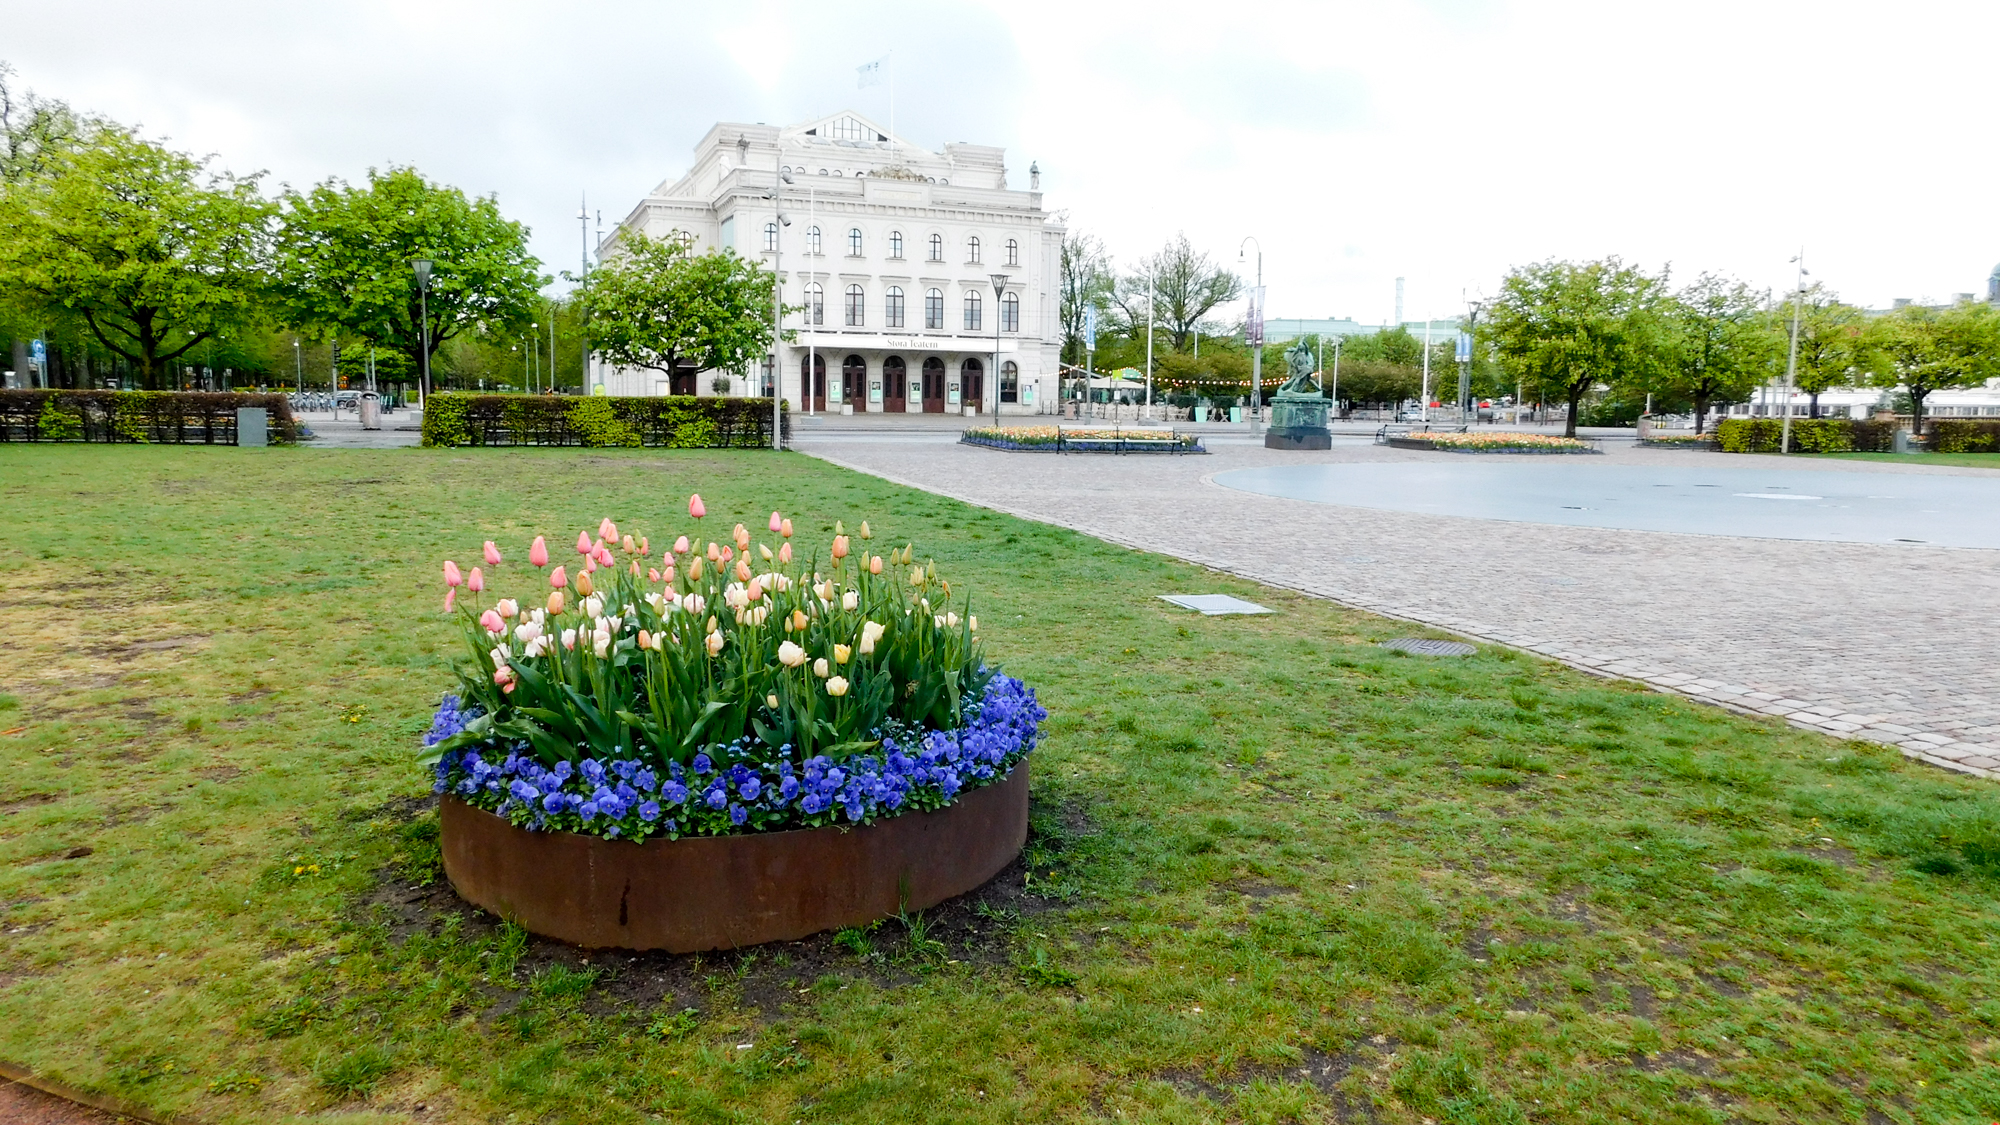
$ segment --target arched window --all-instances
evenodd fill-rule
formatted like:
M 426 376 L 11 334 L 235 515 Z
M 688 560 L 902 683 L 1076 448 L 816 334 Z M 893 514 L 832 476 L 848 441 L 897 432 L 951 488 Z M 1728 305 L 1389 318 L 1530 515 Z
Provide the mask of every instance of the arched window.
M 817 283 L 811 283 L 806 286 L 804 293 L 804 324 L 817 326 L 824 324 L 824 307 L 822 287 Z
M 692 254 L 695 241 L 695 236 L 692 232 L 676 229 L 669 233 L 668 237 L 683 254 Z
M 945 317 L 944 296 L 940 289 L 932 288 L 927 291 L 925 299 L 925 329 L 943 330 Z
M 1000 388 L 1000 401 L 1004 403 L 1017 403 L 1019 399 L 1019 378 L 1017 364 L 1012 360 L 1003 362 L 1001 367 Z
M 863 252 L 863 237 L 860 228 L 851 228 L 848 234 L 848 255 L 853 256 L 861 256 Z
M 981 241 L 977 235 L 967 237 L 967 263 L 976 264 L 981 261 Z
M 903 234 L 899 231 L 891 231 L 889 238 L 890 249 L 889 256 L 894 259 L 901 259 L 903 255 Z
M 905 328 L 905 295 L 902 287 L 892 286 L 887 289 L 885 300 L 885 326 L 889 328 Z
M 818 255 L 822 253 L 822 246 L 821 231 L 819 227 L 813 226 L 806 231 L 806 244 L 805 253 L 812 255 Z
M 858 327 L 865 325 L 865 292 L 860 284 L 850 284 L 845 291 L 845 304 L 844 308 L 845 326 Z
M 963 324 L 964 329 L 968 331 L 979 331 L 982 327 L 982 299 L 980 293 L 976 290 L 969 290 L 965 295 L 964 301 Z
M 984 393 L 983 364 L 978 358 L 966 358 L 961 365 L 961 405 L 978 407 L 984 404 Z
M 929 260 L 939 262 L 943 261 L 943 249 L 944 243 L 941 234 L 932 234 L 929 239 L 930 252 Z
M 1010 266 L 1019 266 L 1019 245 L 1018 240 L 1010 238 L 1005 242 L 1006 256 L 1006 264 Z
M 764 250 L 768 252 L 778 251 L 779 227 L 776 222 L 771 222 L 764 225 Z
M 1018 294 L 1008 292 L 1001 298 L 1001 329 L 1006 332 L 1018 332 L 1020 328 L 1020 300 Z

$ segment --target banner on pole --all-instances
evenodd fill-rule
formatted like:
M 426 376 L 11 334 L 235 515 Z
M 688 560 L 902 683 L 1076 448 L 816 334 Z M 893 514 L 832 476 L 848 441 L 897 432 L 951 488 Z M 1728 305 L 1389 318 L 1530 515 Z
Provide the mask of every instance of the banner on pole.
M 1460 332 L 1457 337 L 1456 354 L 1457 361 L 1461 363 L 1470 362 L 1473 356 L 1473 341 L 1470 333 Z
M 1096 306 L 1087 304 L 1084 309 L 1083 324 L 1084 347 L 1088 351 L 1094 351 L 1096 347 L 1096 341 L 1098 326 L 1098 316 Z
M 1259 286 L 1249 289 L 1249 306 L 1246 314 L 1245 329 L 1245 341 L 1248 346 L 1260 346 L 1264 341 L 1265 287 Z

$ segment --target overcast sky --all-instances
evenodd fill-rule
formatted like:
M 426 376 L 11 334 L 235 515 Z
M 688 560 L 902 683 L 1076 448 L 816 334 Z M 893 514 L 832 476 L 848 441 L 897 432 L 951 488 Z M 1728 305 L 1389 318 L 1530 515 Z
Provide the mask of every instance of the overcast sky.
M 1492 292 L 1512 264 L 1613 254 L 1685 279 L 1710 269 L 1783 290 L 1801 244 L 1814 277 L 1861 304 L 1979 292 L 2000 254 L 2000 153 L 1992 129 L 2000 6 L 1993 3 L 1501 0 L 1097 4 L 1027 0 L 998 3 L 665 3 L 376 0 L 313 5 L 254 0 L 0 2 L 0 52 L 29 87 L 297 186 L 396 162 L 499 201 L 534 230 L 534 246 L 553 272 L 579 260 L 578 195 L 612 220 L 689 163 L 691 147 L 717 119 L 790 123 L 849 108 L 886 120 L 888 89 L 856 89 L 855 66 L 893 51 L 898 135 L 931 149 L 956 139 L 1006 146 L 1014 187 L 1040 162 L 1046 201 L 1129 262 L 1180 231 L 1231 264 L 1246 234 L 1261 240 L 1272 316 L 1389 317 L 1396 276 L 1408 277 L 1407 317 L 1455 314 L 1463 293 Z

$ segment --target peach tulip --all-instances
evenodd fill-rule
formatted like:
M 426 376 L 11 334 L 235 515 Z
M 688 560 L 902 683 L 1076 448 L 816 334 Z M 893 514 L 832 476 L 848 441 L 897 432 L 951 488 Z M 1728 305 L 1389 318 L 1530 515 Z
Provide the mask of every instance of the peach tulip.
M 712 563 L 720 562 L 722 557 L 721 553 L 721 549 L 719 545 L 712 541 L 708 545 L 705 554 L 706 558 Z
M 455 587 L 448 588 L 444 603 L 444 608 L 446 612 L 450 612 L 453 607 L 456 591 Z
M 744 525 L 739 523 L 734 528 L 732 532 L 732 538 L 739 551 L 747 551 L 750 543 L 750 536 Z
M 608 518 L 602 519 L 598 531 L 599 538 L 608 542 L 615 541 L 619 538 L 615 523 Z
M 576 576 L 575 587 L 579 596 L 588 597 L 594 592 L 594 586 L 588 570 Z
M 653 648 L 653 639 L 648 630 L 641 629 L 638 634 L 637 638 L 639 649 L 646 650 Z
M 564 566 L 559 565 L 550 575 L 549 582 L 552 588 L 560 589 L 568 586 L 568 580 Z
M 787 539 L 791 538 L 793 534 L 793 527 L 791 519 L 784 519 L 779 530 L 781 535 Z
M 513 599 L 500 599 L 496 604 L 495 609 L 502 618 L 510 619 L 516 616 L 518 612 L 518 603 Z
M 731 561 L 735 556 L 734 549 L 728 546 L 722 546 L 719 552 L 719 561 L 725 563 Z
M 692 494 L 688 506 L 689 513 L 693 518 L 700 519 L 706 515 L 706 509 L 699 494 Z
M 847 557 L 849 553 L 849 542 L 846 535 L 837 535 L 834 539 L 832 549 L 832 557 L 837 560 Z
M 675 581 L 676 573 L 676 568 L 671 563 L 665 567 L 661 573 L 661 580 L 667 583 L 671 583 Z
M 661 581 L 661 572 L 656 568 L 649 568 L 648 572 L 648 578 L 650 582 L 657 583 Z
M 672 548 L 673 553 L 681 555 L 687 554 L 691 550 L 688 538 L 684 535 L 677 538 Z
M 467 588 L 474 593 L 483 592 L 484 586 L 482 568 L 474 566 L 470 571 L 466 581 Z
M 546 566 L 549 561 L 549 554 L 544 537 L 538 535 L 532 543 L 529 556 L 531 564 L 538 568 Z
M 790 564 L 794 558 L 788 541 L 781 545 L 777 556 L 780 563 L 785 564 Z
M 564 611 L 565 601 L 565 594 L 563 590 L 557 589 L 550 594 L 546 604 L 547 612 L 552 615 L 559 615 Z
M 629 553 L 637 553 L 637 543 L 633 537 L 628 533 L 623 536 L 621 540 L 621 544 L 624 550 Z
M 483 549 L 485 563 L 490 566 L 499 566 L 503 560 L 494 541 L 485 541 Z
M 747 582 L 751 577 L 752 573 L 746 558 L 736 560 L 735 573 L 737 580 L 741 582 Z
M 883 558 L 878 555 L 871 558 L 869 564 L 870 573 L 874 575 L 880 575 L 883 570 Z
M 455 562 L 446 559 L 443 565 L 443 572 L 445 581 L 448 587 L 456 587 L 463 584 L 461 573 Z
M 630 563 L 630 573 L 635 577 L 640 574 L 640 569 L 636 559 Z
M 703 572 L 703 559 L 697 556 L 689 560 L 687 571 L 687 577 L 692 582 L 700 579 Z

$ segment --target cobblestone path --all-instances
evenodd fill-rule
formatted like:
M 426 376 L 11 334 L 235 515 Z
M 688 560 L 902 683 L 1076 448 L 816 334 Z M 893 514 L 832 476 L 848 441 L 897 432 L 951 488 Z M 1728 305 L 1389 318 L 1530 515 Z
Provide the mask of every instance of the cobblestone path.
M 1403 513 L 1268 497 L 1217 486 L 1209 478 L 1228 469 L 1321 461 L 1419 460 L 1462 456 L 1349 445 L 1318 453 L 1280 453 L 1244 443 L 1213 444 L 1209 457 L 1052 456 L 831 432 L 800 437 L 798 448 L 836 463 L 897 482 L 1377 612 L 1532 651 L 1599 674 L 1634 680 L 1740 710 L 1780 716 L 1800 727 L 1896 745 L 1909 756 L 1965 772 L 2000 778 L 2000 551 L 1790 541 L 1568 527 Z M 1770 459 L 1612 445 L 1601 463 L 1742 466 Z M 1939 472 L 1940 468 L 1789 458 L 1784 468 L 1828 471 Z

